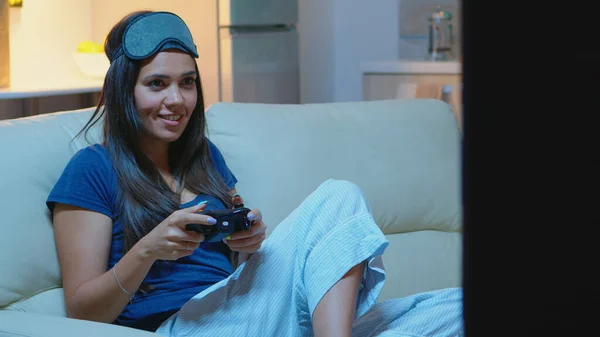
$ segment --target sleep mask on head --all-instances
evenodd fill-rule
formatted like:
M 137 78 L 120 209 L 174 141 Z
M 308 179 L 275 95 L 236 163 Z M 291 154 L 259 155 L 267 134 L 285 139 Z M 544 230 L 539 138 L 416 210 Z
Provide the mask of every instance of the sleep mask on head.
M 129 59 L 136 60 L 144 59 L 158 52 L 172 48 L 178 49 L 183 51 L 198 58 L 198 53 L 191 34 L 185 22 L 178 15 L 168 12 L 155 12 L 143 15 L 129 23 L 123 35 L 122 42 L 120 47 L 111 59 L 111 62 L 124 53 Z

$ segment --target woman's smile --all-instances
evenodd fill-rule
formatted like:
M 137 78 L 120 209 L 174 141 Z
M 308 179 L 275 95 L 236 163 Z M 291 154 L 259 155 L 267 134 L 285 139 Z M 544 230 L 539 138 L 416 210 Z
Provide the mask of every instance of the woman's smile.
M 160 115 L 158 116 L 166 125 L 171 126 L 179 126 L 180 124 L 180 120 L 182 117 L 181 115 L 177 115 L 171 114 L 173 115 Z
M 174 48 L 160 52 L 144 62 L 143 61 L 134 91 L 136 108 L 149 137 L 148 141 L 162 143 L 170 143 L 179 139 L 185 129 L 197 103 L 197 89 L 195 81 L 198 75 L 195 69 L 195 62 L 191 56 Z

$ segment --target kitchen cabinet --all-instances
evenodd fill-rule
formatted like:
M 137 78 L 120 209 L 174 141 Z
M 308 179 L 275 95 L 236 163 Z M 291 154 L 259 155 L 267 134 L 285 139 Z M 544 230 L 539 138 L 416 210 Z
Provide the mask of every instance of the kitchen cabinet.
M 97 94 L 89 93 L 91 94 L 79 94 L 39 97 L 35 97 L 15 99 L 0 99 L 0 120 L 10 119 L 61 111 L 85 108 L 95 106 L 99 98 Z
M 68 85 L 64 85 L 53 88 L 43 87 L 45 88 L 8 88 L 0 89 L 0 120 L 12 119 L 54 112 L 86 108 L 97 105 L 102 87 L 102 81 L 83 81 Z
M 460 63 L 456 62 L 436 62 L 404 61 L 394 61 L 372 62 L 362 64 L 363 82 L 363 100 L 379 100 L 401 98 L 427 98 L 442 99 L 442 89 L 446 84 L 452 87 L 451 100 L 453 111 L 460 125 L 462 125 L 462 73 Z

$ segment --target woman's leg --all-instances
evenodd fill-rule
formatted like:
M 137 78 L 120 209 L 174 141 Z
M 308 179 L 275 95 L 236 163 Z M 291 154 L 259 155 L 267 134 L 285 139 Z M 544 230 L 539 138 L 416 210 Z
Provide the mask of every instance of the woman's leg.
M 460 337 L 463 330 L 463 300 L 461 288 L 447 288 L 438 290 L 420 293 L 401 298 L 393 299 L 378 303 L 355 321 L 352 331 L 352 337 L 385 337 L 389 336 L 402 337 Z
M 313 315 L 319 302 L 324 304 L 323 308 L 333 308 L 331 300 L 351 299 L 356 302 L 352 308 L 344 308 L 346 316 L 353 311 L 355 318 L 365 312 L 375 303 L 385 278 L 381 255 L 389 243 L 373 219 L 368 204 L 357 185 L 346 181 L 328 180 L 321 185 L 271 233 L 260 250 L 238 268 L 231 276 L 197 295 L 185 304 L 179 312 L 162 325 L 157 332 L 171 336 L 185 335 L 254 336 L 313 336 L 313 317 L 322 318 L 319 314 Z M 354 295 L 334 296 L 339 290 L 345 290 L 348 284 L 353 288 L 358 288 Z M 364 265 L 364 273 L 360 273 L 360 282 L 356 281 L 354 266 Z
M 355 320 L 357 298 L 364 271 L 364 263 L 360 263 L 348 271 L 341 280 L 336 283 L 325 295 L 318 304 L 313 314 L 313 328 L 315 337 L 320 337 L 324 336 L 331 337 L 350 337 L 353 324 Z

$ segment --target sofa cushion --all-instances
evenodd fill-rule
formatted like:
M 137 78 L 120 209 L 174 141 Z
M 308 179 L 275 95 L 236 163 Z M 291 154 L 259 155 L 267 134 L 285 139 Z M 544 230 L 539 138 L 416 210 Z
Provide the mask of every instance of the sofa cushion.
M 386 235 L 389 245 L 382 257 L 384 266 L 386 270 L 386 282 L 378 298 L 379 302 L 394 298 L 402 297 L 418 293 L 450 287 L 462 287 L 462 234 L 455 232 L 448 232 L 425 230 L 407 233 Z
M 375 220 L 386 234 L 425 230 L 457 231 L 461 223 L 460 196 L 460 136 L 457 123 L 448 105 L 441 101 L 429 99 L 395 100 L 296 105 L 283 105 L 220 103 L 211 106 L 207 112 L 209 138 L 220 148 L 230 168 L 239 180 L 238 191 L 244 198 L 247 206 L 260 208 L 269 232 L 321 183 L 330 178 L 352 181 L 360 186 L 371 204 Z
M 25 298 L 13 303 L 4 309 L 26 312 L 31 312 L 63 317 L 67 315 L 64 300 L 64 293 L 62 287 L 57 287 L 53 289 L 46 290 L 29 297 Z
M 61 286 L 61 277 L 57 258 L 52 225 L 45 203 L 47 196 L 68 161 L 75 152 L 86 144 L 84 138 L 78 138 L 74 143 L 70 141 L 78 133 L 89 118 L 93 109 L 83 110 L 42 115 L 13 120 L 0 121 L 0 157 L 3 161 L 0 167 L 0 203 L 2 211 L 2 218 L 0 222 L 0 276 L 0 309 L 12 303 Z M 90 142 L 98 138 L 100 129 L 96 128 L 90 135 Z M 56 311 L 62 310 L 57 306 Z
M 34 337 L 80 336 L 91 337 L 123 336 L 132 337 L 155 337 L 158 335 L 151 332 L 110 324 L 101 323 L 68 318 L 40 314 L 6 310 L 0 310 L 0 337 L 7 336 Z

